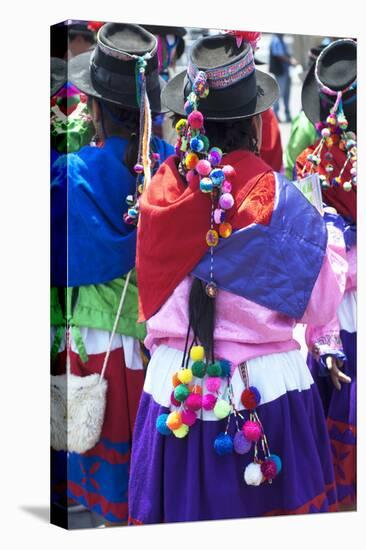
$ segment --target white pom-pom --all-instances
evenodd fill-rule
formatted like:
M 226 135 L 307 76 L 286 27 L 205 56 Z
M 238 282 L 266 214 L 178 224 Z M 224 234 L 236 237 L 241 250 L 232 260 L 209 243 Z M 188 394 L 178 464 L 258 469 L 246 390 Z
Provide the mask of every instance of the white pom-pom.
M 263 475 L 262 474 L 260 465 L 254 462 L 251 462 L 246 468 L 244 472 L 244 478 L 245 482 L 249 485 L 258 486 L 260 485 L 263 479 Z

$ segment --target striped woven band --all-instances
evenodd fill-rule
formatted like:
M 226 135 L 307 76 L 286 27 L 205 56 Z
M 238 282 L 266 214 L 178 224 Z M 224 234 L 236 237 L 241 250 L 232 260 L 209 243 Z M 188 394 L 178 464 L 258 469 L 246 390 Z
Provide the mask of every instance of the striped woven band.
M 220 89 L 228 87 L 249 76 L 254 72 L 255 68 L 253 50 L 250 48 L 247 54 L 239 60 L 229 65 L 211 69 L 207 69 L 204 71 L 206 75 L 208 84 L 210 89 Z M 190 81 L 193 83 L 200 69 L 195 66 L 191 60 L 190 60 L 187 71 Z

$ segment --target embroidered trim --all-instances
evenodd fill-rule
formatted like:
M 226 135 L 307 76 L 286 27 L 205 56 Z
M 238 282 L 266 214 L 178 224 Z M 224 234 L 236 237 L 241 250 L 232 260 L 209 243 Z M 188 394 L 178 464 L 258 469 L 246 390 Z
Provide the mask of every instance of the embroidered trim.
M 329 333 L 319 338 L 315 344 L 314 343 L 314 348 L 316 348 L 320 349 L 325 346 L 328 346 L 335 349 L 338 349 L 342 347 L 342 342 L 340 337 L 338 333 Z
M 252 49 L 250 49 L 246 55 L 241 59 L 223 68 L 222 67 L 211 69 L 204 71 L 210 88 L 215 89 L 224 88 L 234 84 L 253 73 L 255 69 L 254 58 Z M 188 65 L 187 73 L 192 83 L 194 81 L 197 75 L 200 70 L 191 62 Z

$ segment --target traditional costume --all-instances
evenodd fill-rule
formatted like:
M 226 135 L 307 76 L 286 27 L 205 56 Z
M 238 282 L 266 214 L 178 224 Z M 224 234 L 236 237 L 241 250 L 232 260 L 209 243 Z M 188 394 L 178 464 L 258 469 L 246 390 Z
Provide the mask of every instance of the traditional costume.
M 252 45 L 244 39 L 239 46 L 232 35 L 220 35 L 199 39 L 192 47 L 187 71 L 174 78 L 163 91 L 163 101 L 172 112 L 187 116 L 177 123 L 179 138 L 175 156 L 163 163 L 141 198 L 141 218 L 138 232 L 137 267 L 141 320 L 148 320 L 145 344 L 152 354 L 135 425 L 129 489 L 130 524 L 188 521 L 333 511 L 337 505 L 330 449 L 321 401 L 316 387 L 292 334 L 297 321 L 328 321 L 334 316 L 345 286 L 346 263 L 342 231 L 336 230 L 328 236 L 323 219 L 301 193 L 255 154 L 247 150 L 219 151 L 204 132 L 204 119 L 220 121 L 247 118 L 266 111 L 278 97 L 278 86 L 272 77 L 255 69 Z M 193 278 L 200 280 L 208 299 L 215 299 L 216 305 L 213 351 L 208 355 L 192 328 L 192 315 L 187 312 Z
M 326 415 L 329 434 L 331 442 L 339 503 L 354 506 L 356 499 L 356 385 L 357 381 L 356 360 L 356 211 L 357 182 L 356 165 L 357 154 L 356 145 L 356 42 L 348 39 L 331 43 L 320 55 L 317 62 L 308 73 L 303 85 L 302 100 L 304 112 L 311 122 L 316 125 L 322 137 L 313 145 L 304 150 L 297 160 L 296 166 L 298 177 L 312 173 L 318 173 L 321 179 L 323 200 L 326 205 L 336 210 L 338 214 L 325 214 L 329 224 L 337 225 L 343 232 L 347 250 L 348 271 L 345 294 L 334 318 L 324 325 L 319 321 L 308 326 L 306 334 L 309 349 L 321 354 L 320 362 L 309 353 L 308 363 L 321 394 Z M 343 372 L 351 378 L 351 384 L 343 384 L 339 392 L 332 384 L 324 360 L 329 355 L 345 359 Z
M 69 63 L 68 76 L 70 83 L 87 95 L 103 101 L 119 105 L 127 110 L 141 110 L 141 155 L 136 161 L 137 180 L 124 161 L 129 139 L 107 134 L 102 146 L 85 146 L 75 153 L 62 156 L 52 166 L 51 202 L 52 216 L 51 244 L 52 318 L 53 333 L 52 354 L 54 358 L 53 374 L 65 372 L 66 344 L 70 342 L 68 353 L 72 374 L 83 377 L 100 371 L 107 360 L 105 375 L 108 384 L 105 415 L 100 439 L 94 447 L 83 453 L 59 451 L 53 454 L 54 497 L 65 495 L 64 480 L 58 478 L 67 465 L 67 496 L 104 517 L 107 521 L 119 523 L 128 521 L 127 494 L 132 431 L 144 378 L 144 361 L 140 343 L 145 335 L 145 325 L 137 325 L 137 287 L 134 273 L 138 198 L 145 180 L 173 151 L 172 147 L 157 138 L 150 140 L 150 107 L 153 112 L 161 111 L 160 96 L 162 83 L 157 72 L 157 42 L 154 36 L 137 25 L 106 24 L 99 30 L 96 50 L 76 57 Z M 127 277 L 129 278 L 121 316 L 117 315 Z M 69 339 L 65 338 L 65 324 Z
M 285 166 L 285 175 L 289 180 L 296 179 L 296 160 L 299 155 L 303 151 L 309 146 L 313 145 L 317 140 L 319 136 L 312 122 L 307 117 L 303 110 L 301 110 L 292 121 L 290 137 L 285 152 L 284 162 Z M 308 66 L 307 70 L 301 73 L 300 77 L 303 81 L 307 73 L 314 63 L 322 50 L 332 41 L 326 37 L 318 46 L 310 48 L 308 55 Z

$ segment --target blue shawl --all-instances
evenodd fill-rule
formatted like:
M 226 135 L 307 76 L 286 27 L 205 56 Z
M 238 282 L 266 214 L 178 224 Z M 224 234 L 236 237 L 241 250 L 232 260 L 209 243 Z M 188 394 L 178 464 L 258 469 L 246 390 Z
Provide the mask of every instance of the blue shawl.
M 123 215 L 127 210 L 126 197 L 135 192 L 136 180 L 122 161 L 128 140 L 117 137 L 109 137 L 102 148 L 85 146 L 76 153 L 63 155 L 56 160 L 51 168 L 51 286 L 75 286 L 104 283 L 123 276 L 135 266 L 136 241 L 136 227 L 124 223 Z M 153 138 L 153 149 L 160 154 L 161 162 L 174 153 L 173 147 L 158 138 Z

